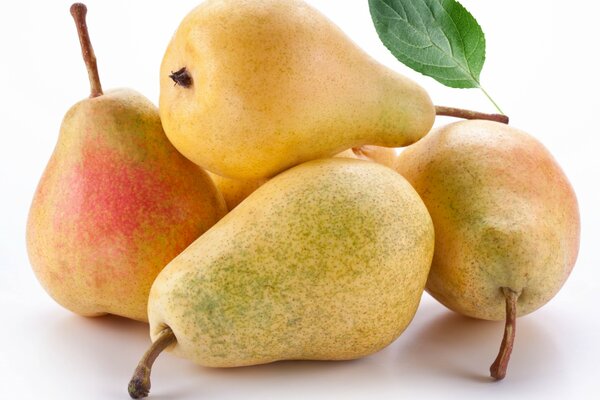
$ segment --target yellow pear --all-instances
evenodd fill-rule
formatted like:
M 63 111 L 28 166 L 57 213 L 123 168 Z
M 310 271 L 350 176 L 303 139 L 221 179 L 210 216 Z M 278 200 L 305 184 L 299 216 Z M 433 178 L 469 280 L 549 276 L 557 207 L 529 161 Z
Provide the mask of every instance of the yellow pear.
M 253 192 L 269 180 L 267 179 L 258 179 L 250 180 L 229 178 L 208 172 L 214 183 L 224 197 L 228 210 L 231 211 L 240 203 Z M 335 156 L 340 157 L 370 160 L 392 167 L 396 157 L 396 153 L 393 148 L 389 148 L 366 145 L 349 149 Z
M 159 352 L 167 347 L 176 354 L 204 366 L 221 367 L 245 366 L 289 359 L 344 360 L 367 356 L 385 347 L 400 335 L 412 319 L 420 300 L 430 266 L 434 241 L 433 225 L 425 207 L 414 189 L 396 172 L 379 164 L 360 160 L 331 158 L 307 162 L 282 173 L 263 185 L 171 262 L 157 278 L 151 290 L 149 301 L 150 332 L 154 343 L 134 374 L 129 389 L 132 397 L 142 397 L 148 394 L 150 366 Z
M 233 210 L 233 209 L 258 188 L 268 181 L 268 179 L 238 179 L 228 178 L 209 172 L 209 174 L 215 185 L 222 195 L 229 211 Z
M 367 144 L 389 147 L 402 147 L 417 141 L 429 131 L 434 121 L 435 109 L 427 93 L 419 85 L 376 62 L 359 48 L 336 26 L 319 12 L 300 0 L 207 0 L 188 14 L 181 23 L 167 49 L 162 62 L 160 81 L 160 115 L 166 134 L 177 149 L 195 163 L 218 175 L 239 179 L 258 179 L 270 177 L 292 166 L 308 160 L 332 156 L 346 149 Z
M 396 168 L 414 187 L 421 196 L 432 217 L 436 233 L 435 254 L 426 290 L 447 307 L 466 316 L 491 320 L 506 319 L 505 335 L 498 358 L 491 368 L 491 375 L 498 380 L 504 378 L 515 333 L 515 318 L 533 312 L 551 299 L 563 285 L 575 263 L 579 247 L 580 222 L 576 196 L 568 180 L 555 160 L 541 143 L 524 132 L 501 123 L 485 121 L 465 121 L 443 126 L 400 154 Z

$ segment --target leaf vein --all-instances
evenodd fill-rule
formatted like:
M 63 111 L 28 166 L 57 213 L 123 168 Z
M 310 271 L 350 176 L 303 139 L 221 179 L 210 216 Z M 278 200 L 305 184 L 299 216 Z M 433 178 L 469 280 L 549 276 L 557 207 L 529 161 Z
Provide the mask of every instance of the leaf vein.
M 375 26 L 382 41 L 398 59 L 414 69 L 452 87 L 481 87 L 478 76 L 485 60 L 485 38 L 480 26 L 471 14 L 456 0 L 369 0 L 371 12 Z
M 437 0 L 444 11 L 448 17 L 449 20 L 451 21 L 455 28 L 458 33 L 458 37 L 462 44 L 462 48 L 464 49 L 464 53 L 466 53 L 466 47 L 464 39 L 462 33 L 459 29 L 454 20 L 451 16 L 447 9 L 445 8 L 443 0 Z M 472 77 L 473 81 L 477 82 L 478 86 L 479 85 L 479 81 L 475 78 L 475 74 L 473 72 L 471 68 L 471 64 L 468 61 L 468 59 L 465 59 L 466 67 L 467 65 L 469 75 Z M 443 34 L 447 37 L 445 33 Z

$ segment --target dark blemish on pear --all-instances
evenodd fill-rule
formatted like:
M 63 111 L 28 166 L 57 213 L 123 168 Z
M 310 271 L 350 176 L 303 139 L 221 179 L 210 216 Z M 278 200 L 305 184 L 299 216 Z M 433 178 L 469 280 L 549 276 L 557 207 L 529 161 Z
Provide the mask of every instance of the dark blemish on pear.
M 175 86 L 181 86 L 185 88 L 190 88 L 193 82 L 191 75 L 188 72 L 186 68 L 187 67 L 184 67 L 175 72 L 170 72 L 172 73 L 168 76 L 175 82 Z

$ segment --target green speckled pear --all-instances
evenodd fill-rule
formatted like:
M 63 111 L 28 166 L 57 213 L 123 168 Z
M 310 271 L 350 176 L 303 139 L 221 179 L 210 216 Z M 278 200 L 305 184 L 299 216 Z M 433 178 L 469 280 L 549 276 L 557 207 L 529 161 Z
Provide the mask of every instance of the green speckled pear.
M 149 300 L 150 332 L 156 349 L 170 348 L 175 354 L 205 366 L 230 367 L 267 363 L 285 359 L 338 360 L 354 359 L 377 352 L 397 338 L 413 318 L 424 288 L 433 255 L 434 235 L 432 221 L 421 199 L 405 179 L 391 169 L 368 161 L 336 158 L 306 162 L 279 175 L 263 185 L 165 267 L 153 284 Z M 153 361 L 157 354 L 151 349 L 138 367 L 130 385 L 130 394 L 135 397 L 146 396 L 149 383 L 149 368 L 145 360 Z

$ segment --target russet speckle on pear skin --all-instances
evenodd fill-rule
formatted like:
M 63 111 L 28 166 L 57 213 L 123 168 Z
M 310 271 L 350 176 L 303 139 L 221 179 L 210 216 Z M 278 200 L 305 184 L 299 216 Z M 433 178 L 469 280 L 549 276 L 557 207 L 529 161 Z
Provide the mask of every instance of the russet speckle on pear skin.
M 403 178 L 389 168 L 366 161 L 330 158 L 309 162 L 284 172 L 263 185 L 170 263 L 157 278 L 151 291 L 148 309 L 153 340 L 167 326 L 173 330 L 178 343 L 171 349 L 177 354 L 205 366 L 228 367 L 258 364 L 287 359 L 337 360 L 358 358 L 380 350 L 394 340 L 411 321 L 421 297 L 433 253 L 434 234 L 430 217 L 417 194 Z
M 489 121 L 464 121 L 445 126 L 434 131 L 418 143 L 406 149 L 398 158 L 396 168 L 415 188 L 427 206 L 433 220 L 436 231 L 435 253 L 427 285 L 427 291 L 450 309 L 472 317 L 494 320 L 504 319 L 506 300 L 500 288 L 507 287 L 518 294 L 517 312 L 519 316 L 530 313 L 548 302 L 563 285 L 575 263 L 579 247 L 580 222 L 577 201 L 572 187 L 557 163 L 541 143 L 524 132 L 509 126 Z
M 401 147 L 414 142 L 426 134 L 433 124 L 435 110 L 425 90 L 412 81 L 380 65 L 355 45 L 337 26 L 304 2 L 295 0 L 207 0 L 192 11 L 181 23 L 165 53 L 161 67 L 160 112 L 166 134 L 178 150 L 195 163 L 219 175 L 239 179 L 257 179 L 268 178 L 292 166 L 308 160 L 332 156 L 348 148 L 368 144 L 391 147 Z M 170 75 L 184 67 L 193 81 L 189 86 L 174 83 Z
M 122 89 L 79 102 L 65 116 L 57 144 L 33 199 L 27 226 L 27 245 L 31 264 L 40 282 L 52 297 L 63 306 L 81 315 L 92 316 L 109 313 L 147 322 L 147 297 L 154 278 L 165 265 L 225 214 L 224 201 L 205 172 L 179 154 L 168 141 L 162 130 L 156 107 L 134 91 Z

